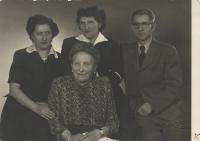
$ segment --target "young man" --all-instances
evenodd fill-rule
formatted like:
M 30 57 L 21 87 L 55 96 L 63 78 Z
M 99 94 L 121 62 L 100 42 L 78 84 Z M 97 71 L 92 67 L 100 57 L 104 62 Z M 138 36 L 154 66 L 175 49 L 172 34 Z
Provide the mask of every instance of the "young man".
M 181 86 L 182 82 L 182 74 L 180 61 L 175 47 L 165 43 L 158 41 L 153 38 L 153 33 L 156 26 L 155 21 L 155 17 L 154 13 L 150 10 L 146 9 L 140 9 L 132 13 L 131 20 L 131 24 L 132 30 L 137 40 L 135 43 L 130 43 L 124 46 L 124 60 L 126 80 L 127 92 L 130 97 L 130 103 L 131 109 L 135 116 L 136 120 L 141 128 L 143 141 L 182 141 L 181 128 L 181 112 L 180 108 L 181 104 L 181 99 L 179 94 L 179 90 Z

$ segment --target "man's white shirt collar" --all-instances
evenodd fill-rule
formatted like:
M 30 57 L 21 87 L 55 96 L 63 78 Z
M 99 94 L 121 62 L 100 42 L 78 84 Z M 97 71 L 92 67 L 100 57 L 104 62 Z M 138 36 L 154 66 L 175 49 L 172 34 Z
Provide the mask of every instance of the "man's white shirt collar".
M 145 52 L 146 54 L 148 50 L 152 41 L 152 37 L 150 38 L 145 42 L 142 44 L 139 42 L 137 42 L 138 46 L 138 47 L 143 46 L 145 47 Z M 138 50 L 139 52 L 140 55 L 140 49 Z
M 94 43 L 92 44 L 95 45 L 101 42 L 108 41 L 108 40 L 100 31 Z M 74 38 L 80 41 L 89 43 L 90 41 L 90 40 L 86 38 L 83 34 L 81 34 L 78 36 Z

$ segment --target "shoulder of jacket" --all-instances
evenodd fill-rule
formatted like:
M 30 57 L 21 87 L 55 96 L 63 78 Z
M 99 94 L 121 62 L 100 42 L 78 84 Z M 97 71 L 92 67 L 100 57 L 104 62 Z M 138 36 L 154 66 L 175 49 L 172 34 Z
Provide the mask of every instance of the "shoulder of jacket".
M 175 46 L 169 43 L 157 40 L 154 39 L 152 42 L 153 42 L 161 46 L 161 47 L 170 48 L 174 48 Z
M 159 47 L 165 52 L 174 52 L 175 51 L 176 53 L 176 47 L 173 45 L 172 44 L 161 41 L 157 40 L 155 40 L 151 41 L 155 44 L 159 45 L 157 46 Z
M 77 40 L 75 38 L 75 36 L 72 36 L 67 38 L 66 37 L 63 41 L 73 40 Z

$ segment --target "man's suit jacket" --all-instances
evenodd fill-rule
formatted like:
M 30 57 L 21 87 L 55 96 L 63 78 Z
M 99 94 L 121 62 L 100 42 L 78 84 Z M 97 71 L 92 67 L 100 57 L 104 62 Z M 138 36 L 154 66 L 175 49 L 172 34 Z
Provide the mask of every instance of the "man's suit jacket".
M 156 115 L 162 118 L 169 120 L 174 120 L 180 117 L 181 100 L 181 96 L 179 92 L 182 82 L 182 77 L 181 64 L 176 49 L 172 46 L 168 44 L 160 42 L 154 39 L 153 39 L 149 47 L 149 49 L 145 57 L 142 67 L 139 67 L 138 56 L 139 56 L 137 43 L 131 43 L 127 44 L 123 47 L 125 76 L 126 80 L 127 92 L 130 98 L 130 102 L 131 110 L 135 113 L 137 113 L 139 107 L 146 102 L 150 103 L 153 110 L 152 114 Z

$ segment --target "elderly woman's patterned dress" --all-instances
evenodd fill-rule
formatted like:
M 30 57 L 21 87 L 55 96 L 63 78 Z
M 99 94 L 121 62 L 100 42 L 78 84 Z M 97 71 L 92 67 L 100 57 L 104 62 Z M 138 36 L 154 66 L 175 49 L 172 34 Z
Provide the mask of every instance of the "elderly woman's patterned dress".
M 65 76 L 57 79 L 53 82 L 50 92 L 49 97 L 49 106 L 54 113 L 56 113 L 56 118 L 50 122 L 51 130 L 53 134 L 57 135 L 59 141 L 61 133 L 66 129 L 70 130 L 73 134 L 87 132 L 93 129 L 100 128 L 104 126 L 110 126 L 110 134 L 115 133 L 118 129 L 119 124 L 114 103 L 113 98 L 112 90 L 109 82 L 105 82 L 102 78 L 96 78 L 88 83 L 86 85 L 82 86 L 77 82 L 73 76 Z

